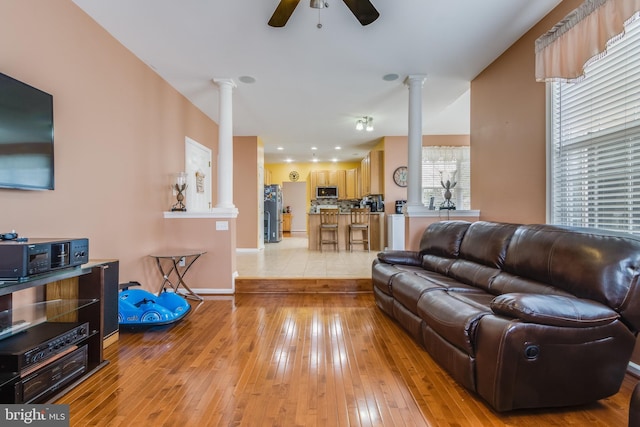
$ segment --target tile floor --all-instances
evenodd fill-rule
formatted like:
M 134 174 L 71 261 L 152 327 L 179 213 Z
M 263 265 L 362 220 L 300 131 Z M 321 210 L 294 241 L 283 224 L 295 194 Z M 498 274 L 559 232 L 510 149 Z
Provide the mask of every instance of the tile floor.
M 377 251 L 363 251 L 360 247 L 352 252 L 344 251 L 335 252 L 327 247 L 323 252 L 307 250 L 308 241 L 305 234 L 294 233 L 289 237 L 284 237 L 279 243 L 265 243 L 265 249 L 255 252 L 239 252 L 236 257 L 238 274 L 240 278 L 269 277 L 292 278 L 298 277 L 313 278 L 371 278 L 371 264 L 377 255 Z

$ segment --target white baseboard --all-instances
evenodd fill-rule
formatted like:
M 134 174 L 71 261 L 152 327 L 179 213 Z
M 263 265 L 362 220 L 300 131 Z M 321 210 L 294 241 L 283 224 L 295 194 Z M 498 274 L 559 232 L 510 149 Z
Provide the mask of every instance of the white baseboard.
M 236 248 L 236 252 L 239 253 L 257 253 L 261 251 L 263 249 L 255 248 Z

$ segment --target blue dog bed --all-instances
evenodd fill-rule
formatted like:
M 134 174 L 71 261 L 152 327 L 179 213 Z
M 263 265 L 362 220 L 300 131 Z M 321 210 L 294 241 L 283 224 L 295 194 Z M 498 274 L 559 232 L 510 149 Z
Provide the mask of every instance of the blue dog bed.
M 190 312 L 191 308 L 190 304 L 181 296 L 173 292 L 167 292 L 163 291 L 159 296 L 142 289 L 129 289 L 130 286 L 140 286 L 139 282 L 130 282 L 120 285 L 121 290 L 119 294 L 118 309 L 118 313 L 119 325 L 127 327 L 145 327 L 171 324 L 180 320 Z

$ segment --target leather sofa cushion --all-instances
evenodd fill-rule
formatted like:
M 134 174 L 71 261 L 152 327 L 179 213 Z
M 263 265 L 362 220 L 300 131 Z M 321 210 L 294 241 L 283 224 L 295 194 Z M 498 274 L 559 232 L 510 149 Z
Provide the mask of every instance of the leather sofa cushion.
M 447 275 L 451 266 L 456 260 L 455 258 L 448 258 L 427 254 L 423 255 L 422 268 L 428 271 L 433 271 L 445 275 Z
M 573 297 L 573 295 L 563 290 L 547 284 L 524 278 L 507 273 L 502 272 L 494 278 L 491 284 L 491 293 L 497 295 L 511 293 L 532 293 L 544 295 L 561 295 Z
M 390 264 L 399 264 L 420 267 L 422 266 L 422 256 L 417 252 L 413 251 L 395 250 L 387 251 L 381 252 L 377 254 L 377 259 L 385 263 Z
M 492 311 L 497 314 L 520 319 L 526 322 L 562 327 L 588 328 L 608 324 L 618 319 L 619 315 L 610 308 L 594 301 L 558 295 L 546 295 L 519 293 L 498 295 L 490 304 Z
M 417 304 L 422 294 L 431 290 L 438 289 L 444 289 L 438 282 L 438 278 L 443 276 L 434 274 L 435 280 L 430 279 L 424 275 L 419 276 L 416 274 L 409 273 L 393 276 L 391 285 L 392 293 L 394 298 L 413 314 L 417 314 Z
M 398 264 L 398 265 L 387 264 L 374 259 L 372 271 L 372 282 L 374 287 L 376 287 L 387 295 L 393 295 L 392 284 L 392 278 L 400 274 L 425 271 L 420 267 L 411 266 Z
M 458 292 L 442 290 L 434 291 L 423 293 L 417 305 L 418 315 L 422 318 L 426 325 L 451 344 L 471 356 L 475 356 L 475 336 L 478 323 L 483 316 L 493 315 L 489 305 L 494 296 L 483 292 Z
M 462 259 L 457 259 L 452 265 L 449 272 L 450 276 L 463 283 L 477 287 L 480 290 L 489 291 L 494 278 L 500 274 L 500 269 L 495 268 Z
M 441 256 L 449 258 L 455 258 L 459 255 L 460 245 L 465 234 L 471 223 L 464 221 L 443 221 L 430 224 L 424 232 L 421 238 L 419 247 L 421 255 L 428 254 Z
M 630 288 L 635 286 L 640 271 L 640 240 L 632 236 L 600 231 L 596 232 L 543 225 L 523 225 L 516 232 L 511 240 L 504 268 L 506 272 L 547 284 L 564 290 L 580 298 L 592 299 L 615 309 L 620 309 L 629 295 Z M 635 302 L 635 307 L 625 307 L 630 316 L 640 312 L 640 302 Z M 640 326 L 640 318 L 636 318 L 634 325 L 636 329 Z
M 469 261 L 472 261 L 487 266 L 495 268 L 502 268 L 504 263 L 509 243 L 518 226 L 514 224 L 498 223 L 479 221 L 471 224 L 468 229 L 461 244 L 459 257 Z

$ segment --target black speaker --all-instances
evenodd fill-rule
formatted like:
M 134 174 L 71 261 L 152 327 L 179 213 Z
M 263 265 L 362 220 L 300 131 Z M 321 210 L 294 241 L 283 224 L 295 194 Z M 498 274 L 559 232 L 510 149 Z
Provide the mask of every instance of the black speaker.
M 118 316 L 119 268 L 119 261 L 113 261 L 105 264 L 107 267 L 104 271 L 104 293 L 103 297 L 104 303 L 104 338 L 118 331 L 119 327 Z

